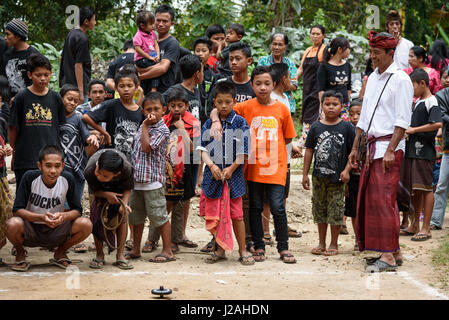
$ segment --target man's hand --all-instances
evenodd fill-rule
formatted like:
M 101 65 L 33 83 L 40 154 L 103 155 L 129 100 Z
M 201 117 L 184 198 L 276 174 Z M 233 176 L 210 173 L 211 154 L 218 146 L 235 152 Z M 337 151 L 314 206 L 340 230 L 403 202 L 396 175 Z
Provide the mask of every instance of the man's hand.
M 384 155 L 382 163 L 382 168 L 384 175 L 386 172 L 386 171 L 392 167 L 395 161 L 395 156 L 394 152 L 387 150 Z
M 345 169 L 345 170 L 342 171 L 340 175 L 340 179 L 344 184 L 345 182 L 345 184 L 349 182 L 350 178 L 350 176 L 349 171 Z
M 353 149 L 350 154 L 348 158 L 348 159 L 350 162 L 351 166 L 353 169 L 357 169 L 358 167 L 357 154 L 357 150 Z
M 120 204 L 118 198 L 124 196 L 121 194 L 116 193 L 112 192 L 104 192 L 104 196 L 110 205 L 111 204 Z
M 303 188 L 306 190 L 310 190 L 310 180 L 308 176 L 309 175 L 303 175 L 302 184 Z
M 53 214 L 49 212 L 47 212 L 44 214 L 43 221 L 47 226 L 51 228 L 55 228 L 63 223 L 64 219 L 64 214 L 60 212 L 57 212 Z

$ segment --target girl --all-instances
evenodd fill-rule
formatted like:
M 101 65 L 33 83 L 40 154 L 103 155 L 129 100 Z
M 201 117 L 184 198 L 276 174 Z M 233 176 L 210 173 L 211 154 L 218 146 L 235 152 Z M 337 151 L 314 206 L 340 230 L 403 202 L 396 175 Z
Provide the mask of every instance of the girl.
M 348 40 L 342 37 L 337 37 L 331 41 L 331 43 L 324 49 L 323 60 L 318 69 L 317 74 L 319 97 L 320 102 L 324 92 L 328 90 L 334 90 L 341 93 L 343 97 L 343 110 L 340 117 L 345 121 L 349 121 L 349 113 L 348 109 L 351 93 L 351 74 L 352 68 L 349 62 L 346 61 L 350 53 L 350 45 Z
M 423 69 L 428 73 L 429 79 L 429 89 L 433 95 L 441 89 L 440 79 L 440 75 L 438 71 L 428 66 L 429 60 L 427 53 L 425 49 L 419 46 L 414 46 L 410 49 L 409 56 L 409 61 L 410 67 L 404 70 L 409 76 L 414 70 L 419 68 Z
M 142 10 L 137 13 L 136 23 L 139 29 L 133 39 L 133 43 L 136 51 L 134 58 L 136 66 L 140 68 L 147 68 L 157 63 L 160 59 L 160 51 L 155 32 L 153 31 L 154 27 L 155 19 L 154 15 L 150 12 L 146 10 Z M 159 82 L 156 78 L 142 81 L 142 86 L 145 92 L 146 94 L 149 90 L 156 91 Z
M 434 42 L 434 43 L 430 52 L 429 58 L 429 62 L 427 66 L 436 70 L 441 75 L 443 72 L 447 67 L 449 63 L 449 52 L 448 48 L 443 40 L 439 39 Z
M 99 142 L 96 135 L 91 135 L 86 125 L 82 120 L 82 115 L 75 111 L 80 96 L 80 92 L 78 88 L 70 84 L 66 84 L 61 88 L 60 93 L 64 106 L 66 118 L 66 123 L 60 126 L 60 132 L 61 146 L 64 152 L 65 157 L 65 169 L 73 175 L 75 183 L 75 198 L 81 203 L 85 182 L 84 175 L 84 171 L 87 161 L 87 155 L 85 151 L 85 145 L 92 145 L 98 148 Z M 82 242 L 73 249 L 78 253 L 82 253 L 87 251 L 86 247 Z

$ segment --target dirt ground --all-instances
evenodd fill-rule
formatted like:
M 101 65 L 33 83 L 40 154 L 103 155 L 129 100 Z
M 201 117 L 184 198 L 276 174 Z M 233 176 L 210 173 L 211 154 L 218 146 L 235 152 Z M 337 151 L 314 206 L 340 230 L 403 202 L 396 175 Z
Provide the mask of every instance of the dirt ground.
M 188 224 L 187 235 L 200 245 L 194 249 L 180 247 L 181 251 L 176 256 L 178 261 L 162 264 L 148 263 L 159 251 L 142 255 L 141 259 L 132 261 L 134 270 L 123 271 L 111 265 L 116 254 L 106 255 L 107 266 L 101 271 L 90 269 L 87 264 L 96 255 L 92 252 L 81 254 L 69 253 L 70 258 L 80 260 L 76 264 L 77 268 L 66 271 L 47 264 L 53 253 L 35 248 L 30 248 L 28 260 L 32 265 L 27 273 L 16 273 L 6 267 L 0 268 L 0 300 L 27 299 L 52 299 L 61 300 L 104 299 L 152 299 L 151 290 L 162 285 L 173 290 L 170 299 L 204 300 L 229 299 L 271 299 L 278 300 L 333 299 L 355 300 L 362 299 L 385 300 L 394 299 L 449 299 L 449 288 L 444 288 L 431 261 L 432 250 L 437 248 L 440 240 L 449 233 L 449 227 L 433 232 L 433 240 L 415 243 L 408 237 L 401 237 L 401 245 L 405 259 L 404 264 L 397 272 L 370 274 L 364 273 L 365 257 L 377 255 L 371 252 L 361 254 L 353 251 L 354 237 L 351 224 L 348 220 L 349 235 L 339 236 L 340 254 L 332 257 L 314 256 L 309 251 L 317 244 L 318 234 L 311 215 L 311 192 L 303 190 L 300 182 L 301 176 L 293 173 L 290 194 L 287 204 L 288 221 L 291 226 L 304 232 L 302 238 L 289 239 L 290 249 L 298 260 L 297 264 L 289 265 L 281 262 L 275 246 L 267 247 L 267 261 L 250 266 L 242 266 L 238 261 L 237 243 L 234 252 L 228 254 L 228 260 L 213 265 L 205 264 L 204 259 L 208 256 L 198 250 L 210 240 L 203 218 L 198 216 L 198 198 L 194 198 Z M 0 252 L 4 262 L 11 263 L 15 260 L 9 253 L 12 245 L 8 243 Z M 93 241 L 91 235 L 86 243 Z

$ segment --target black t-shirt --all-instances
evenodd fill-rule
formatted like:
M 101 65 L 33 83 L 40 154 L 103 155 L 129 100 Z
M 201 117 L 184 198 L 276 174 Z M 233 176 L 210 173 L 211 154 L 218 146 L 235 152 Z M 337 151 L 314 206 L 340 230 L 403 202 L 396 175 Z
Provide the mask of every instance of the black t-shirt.
M 229 55 L 230 53 L 229 48 L 229 44 L 228 46 L 221 50 L 221 59 L 219 60 L 219 64 L 217 67 L 218 72 L 227 77 L 234 75 L 230 68 L 229 59 Z
M 321 63 L 319 67 L 317 73 L 318 87 L 318 91 L 335 90 L 343 95 L 343 103 L 349 103 L 348 90 L 351 90 L 351 73 L 352 67 L 349 62 L 347 62 L 340 66 L 335 66 L 328 63 L 325 64 Z
M 181 84 L 176 84 L 168 89 L 164 94 L 165 99 L 169 91 L 173 88 L 180 88 L 185 91 L 188 96 L 189 102 L 189 107 L 188 111 L 198 120 L 200 120 L 200 114 L 205 114 L 205 113 L 204 109 L 201 103 L 201 97 L 199 89 L 196 87 L 194 88 L 194 92 L 191 91 L 186 88 Z
M 167 59 L 171 61 L 170 66 L 166 73 L 159 77 L 159 85 L 157 89 L 159 93 L 164 93 L 165 91 L 176 83 L 177 64 L 180 54 L 180 47 L 178 41 L 173 36 L 169 36 L 168 38 L 158 42 L 160 49 L 160 60 Z
M 86 166 L 84 173 L 85 178 L 88 184 L 90 190 L 93 193 L 98 191 L 113 192 L 122 194 L 123 192 L 131 190 L 134 188 L 134 178 L 133 169 L 132 165 L 128 162 L 124 154 L 114 149 L 103 149 L 98 151 L 93 155 L 89 159 Z M 124 161 L 123 167 L 120 174 L 108 182 L 100 182 L 97 178 L 95 174 L 95 170 L 97 165 L 97 162 L 101 154 L 108 150 L 112 150 L 118 153 Z
M 64 44 L 61 63 L 60 66 L 59 82 L 61 87 L 67 83 L 77 86 L 77 83 L 75 73 L 75 63 L 82 63 L 83 67 L 83 88 L 84 94 L 87 94 L 88 90 L 88 84 L 91 79 L 91 61 L 89 40 L 85 34 L 79 29 L 72 29 L 69 33 Z
M 201 104 L 204 108 L 204 112 L 200 113 L 200 117 L 201 125 L 202 125 L 206 122 L 210 115 L 207 111 L 207 105 L 209 97 L 211 90 L 215 84 L 216 81 L 222 77 L 220 74 L 217 74 L 211 70 L 207 63 L 204 67 L 204 76 L 202 84 L 198 87 L 201 97 Z
M 13 47 L 8 48 L 3 55 L 3 60 L 0 73 L 6 76 L 8 80 L 9 84 L 11 88 L 12 96 L 14 96 L 20 91 L 26 88 L 32 84 L 31 80 L 27 74 L 27 61 L 31 54 L 40 52 L 32 46 L 29 46 L 29 48 L 25 50 L 19 51 L 14 51 Z
M 352 125 L 348 122 L 342 121 L 335 125 L 327 125 L 323 124 L 318 120 L 311 125 L 305 144 L 306 148 L 314 149 L 314 164 L 313 175 L 318 177 L 331 179 L 330 180 L 335 183 L 339 181 L 341 172 L 343 171 L 347 163 L 349 155 L 351 151 L 355 136 L 355 133 Z
M 8 143 L 8 124 L 10 116 L 10 110 L 9 106 L 6 102 L 2 102 L 1 104 L 0 115 L 0 134 L 6 143 L 7 141 Z
M 406 143 L 405 156 L 408 158 L 421 159 L 433 161 L 436 159 L 435 138 L 437 131 L 433 131 L 429 132 L 419 132 L 408 136 L 408 139 Z M 434 96 L 430 97 L 431 98 L 416 101 L 412 115 L 410 127 L 419 127 L 424 125 L 438 122 L 442 122 L 441 110 L 438 105 L 438 102 Z
M 6 43 L 6 42 L 2 36 L 0 36 L 0 70 L 3 63 L 3 55 L 7 48 Z
M 218 79 L 215 83 L 214 87 L 211 90 L 208 98 L 208 102 L 207 111 L 209 115 L 212 110 L 214 109 L 213 100 L 215 97 L 215 86 L 219 83 L 223 81 L 227 81 L 234 84 L 236 92 L 236 99 L 237 103 L 246 101 L 255 98 L 256 96 L 253 89 L 252 88 L 249 80 L 248 82 L 243 84 L 239 84 L 235 83 L 232 79 L 232 75 L 230 77 Z
M 134 53 L 125 53 L 120 55 L 114 60 L 114 61 L 110 63 L 107 73 L 107 77 L 106 78 L 114 79 L 115 75 L 117 71 L 118 70 L 125 65 L 128 64 L 134 65 Z
M 60 126 L 66 122 L 65 112 L 62 100 L 59 94 L 51 90 L 44 96 L 39 96 L 34 94 L 27 88 L 17 94 L 12 104 L 9 125 L 17 127 L 17 134 L 14 152 L 14 169 L 32 169 L 37 168 L 38 155 L 41 149 L 48 145 L 60 145 Z
M 134 111 L 129 110 L 121 103 L 120 99 L 114 99 L 103 102 L 100 107 L 93 111 L 89 111 L 87 114 L 97 123 L 106 122 L 106 130 L 109 134 L 111 136 L 113 148 L 114 148 L 124 153 L 129 161 L 131 160 L 133 140 L 143 120 L 143 116 L 140 108 Z

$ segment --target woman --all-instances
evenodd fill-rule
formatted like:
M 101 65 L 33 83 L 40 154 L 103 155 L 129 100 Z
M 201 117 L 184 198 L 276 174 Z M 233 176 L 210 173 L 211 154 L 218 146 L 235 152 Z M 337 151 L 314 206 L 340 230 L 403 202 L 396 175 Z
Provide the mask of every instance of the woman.
M 409 61 L 410 67 L 404 70 L 407 74 L 411 74 L 414 70 L 419 68 L 423 69 L 428 73 L 429 79 L 429 88 L 433 95 L 441 89 L 440 78 L 438 71 L 434 69 L 427 66 L 429 62 L 429 58 L 427 56 L 426 50 L 419 46 L 414 46 L 410 49 L 409 56 Z
M 341 93 L 343 97 L 344 110 L 342 111 L 341 118 L 346 121 L 349 121 L 349 113 L 348 109 L 351 93 L 351 77 L 352 67 L 349 62 L 346 61 L 350 53 L 350 45 L 348 40 L 343 37 L 337 37 L 331 41 L 331 42 L 324 50 L 323 60 L 318 69 L 317 73 L 318 89 L 319 93 L 318 96 L 320 101 L 324 92 L 328 90 L 334 90 Z
M 303 101 L 302 112 L 303 132 L 306 127 L 309 128 L 312 123 L 318 119 L 319 111 L 319 105 L 317 81 L 317 70 L 323 58 L 323 54 L 325 46 L 323 42 L 325 37 L 325 28 L 320 25 L 316 25 L 311 28 L 310 35 L 313 45 L 305 50 L 298 72 L 297 77 L 299 80 L 304 75 L 303 88 Z
M 429 62 L 427 66 L 434 69 L 441 75 L 443 70 L 443 72 L 444 72 L 449 64 L 449 52 L 448 48 L 443 40 L 438 39 L 434 43 L 430 52 L 429 58 Z
M 270 36 L 271 50 L 271 55 L 261 57 L 258 62 L 258 66 L 269 66 L 276 63 L 283 63 L 288 64 L 291 83 L 286 92 L 285 93 L 288 98 L 290 106 L 290 111 L 292 115 L 295 113 L 296 107 L 296 103 L 291 91 L 295 91 L 297 88 L 297 69 L 294 63 L 289 59 L 283 56 L 284 55 L 289 43 L 288 35 L 281 33 L 276 33 Z

